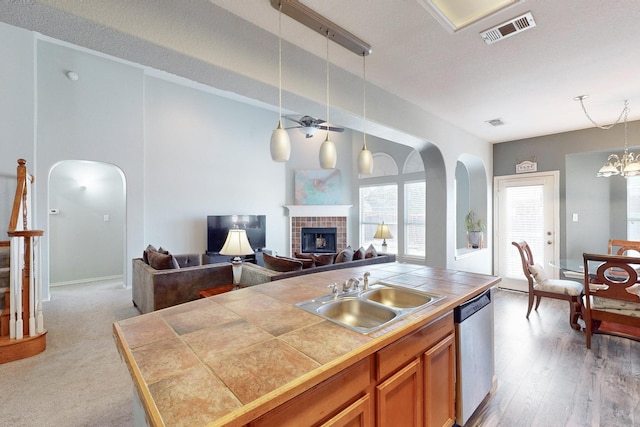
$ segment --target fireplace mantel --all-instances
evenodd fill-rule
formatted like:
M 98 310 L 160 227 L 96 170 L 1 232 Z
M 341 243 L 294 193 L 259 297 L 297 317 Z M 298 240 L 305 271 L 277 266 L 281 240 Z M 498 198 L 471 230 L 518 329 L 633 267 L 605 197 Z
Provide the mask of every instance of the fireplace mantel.
M 288 209 L 289 217 L 348 217 L 350 208 L 354 205 L 285 205 L 284 207 Z

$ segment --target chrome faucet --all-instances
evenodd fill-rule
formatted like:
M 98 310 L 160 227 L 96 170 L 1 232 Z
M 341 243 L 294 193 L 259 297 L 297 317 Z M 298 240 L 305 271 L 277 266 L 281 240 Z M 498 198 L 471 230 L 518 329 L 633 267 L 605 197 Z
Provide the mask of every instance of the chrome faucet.
M 369 288 L 369 280 L 370 272 L 365 272 L 363 276 L 363 290 L 368 290 Z
M 336 299 L 338 295 L 338 287 L 337 283 L 332 283 L 326 286 L 330 288 L 331 288 L 332 292 L 333 298 Z
M 354 290 L 358 290 L 359 282 L 359 280 L 355 278 L 351 278 L 347 280 L 346 280 L 343 286 L 343 292 L 349 292 L 352 288 L 352 286 Z

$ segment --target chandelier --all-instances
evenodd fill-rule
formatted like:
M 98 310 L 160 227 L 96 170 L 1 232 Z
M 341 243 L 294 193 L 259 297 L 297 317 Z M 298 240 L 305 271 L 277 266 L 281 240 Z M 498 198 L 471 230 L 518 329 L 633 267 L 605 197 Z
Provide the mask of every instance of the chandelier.
M 574 100 L 579 101 L 586 117 L 597 127 L 601 129 L 607 130 L 619 123 L 622 118 L 624 121 L 624 151 L 622 155 L 614 154 L 609 155 L 606 162 L 599 170 L 597 174 L 598 177 L 609 177 L 615 175 L 619 175 L 626 178 L 633 176 L 640 175 L 640 154 L 636 156 L 634 153 L 629 151 L 628 146 L 628 114 L 630 110 L 628 104 L 628 100 L 625 100 L 624 107 L 617 120 L 610 125 L 604 126 L 599 125 L 591 118 L 587 112 L 583 101 L 589 96 L 583 95 L 574 98 Z

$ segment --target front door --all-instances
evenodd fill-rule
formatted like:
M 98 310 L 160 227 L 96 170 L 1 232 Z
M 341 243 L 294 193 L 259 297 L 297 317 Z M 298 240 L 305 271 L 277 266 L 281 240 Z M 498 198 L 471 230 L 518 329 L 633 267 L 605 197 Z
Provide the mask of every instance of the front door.
M 558 264 L 560 243 L 559 238 L 559 171 L 553 171 L 520 175 L 494 177 L 494 211 L 496 216 L 494 231 L 494 273 L 502 277 L 501 287 L 518 290 L 527 291 L 527 283 L 523 274 L 521 261 L 516 247 L 512 245 L 513 241 L 527 241 L 532 250 L 534 260 L 544 268 L 549 277 L 558 278 L 558 270 L 548 264 Z

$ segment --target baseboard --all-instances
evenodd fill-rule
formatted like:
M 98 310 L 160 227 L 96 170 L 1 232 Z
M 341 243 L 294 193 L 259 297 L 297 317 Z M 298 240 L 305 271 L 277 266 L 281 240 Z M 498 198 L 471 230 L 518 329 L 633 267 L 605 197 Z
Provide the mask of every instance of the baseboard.
M 124 275 L 115 275 L 113 276 L 107 276 L 92 278 L 81 279 L 72 281 L 68 281 L 60 282 L 50 283 L 50 287 L 66 286 L 69 285 L 83 284 L 91 282 L 100 282 L 107 281 L 122 280 Z

